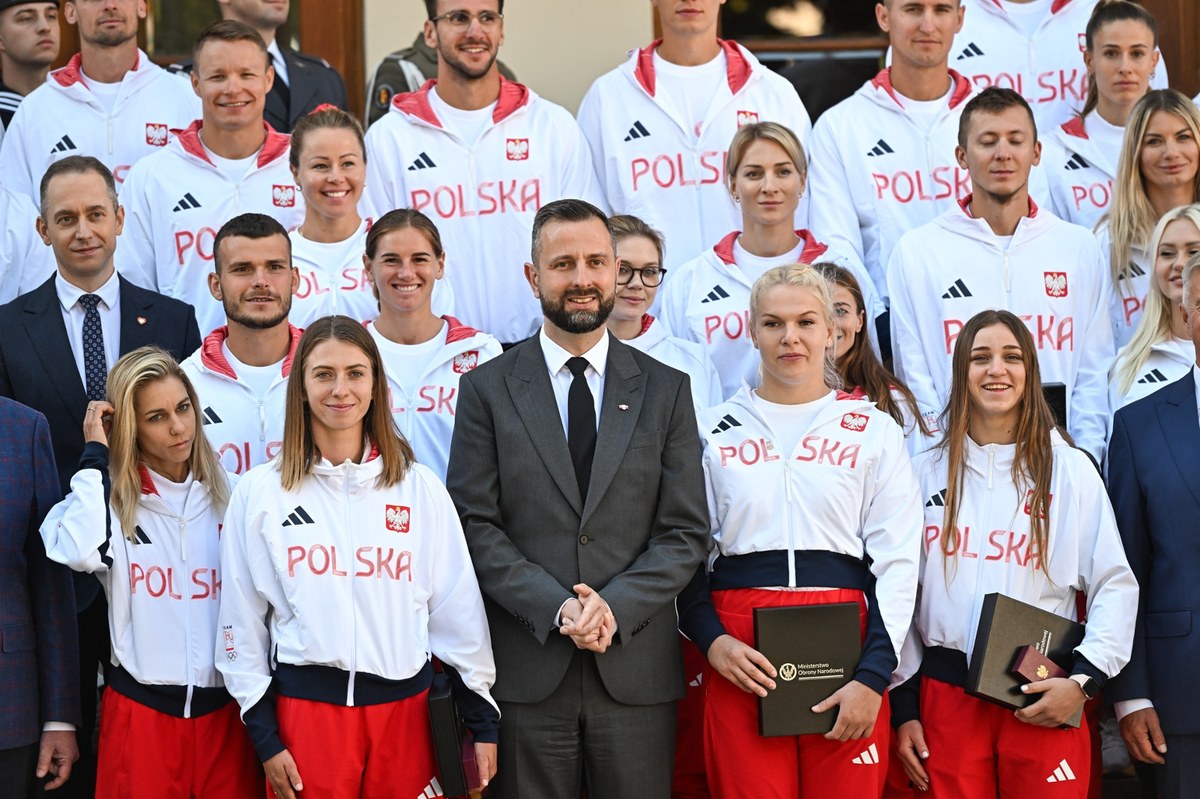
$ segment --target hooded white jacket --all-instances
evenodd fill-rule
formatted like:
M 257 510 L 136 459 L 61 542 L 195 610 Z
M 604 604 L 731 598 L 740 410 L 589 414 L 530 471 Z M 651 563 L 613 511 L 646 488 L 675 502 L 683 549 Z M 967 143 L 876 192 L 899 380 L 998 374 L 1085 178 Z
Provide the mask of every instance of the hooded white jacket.
M 428 96 L 437 81 L 429 81 L 417 92 L 396 95 L 388 114 L 370 127 L 365 140 L 369 158 L 362 211 L 376 219 L 392 209 L 411 207 L 425 213 L 437 224 L 446 247 L 446 279 L 453 290 L 455 314 L 467 324 L 493 333 L 500 341 L 515 342 L 528 337 L 541 321 L 540 309 L 522 276 L 522 265 L 530 259 L 530 233 L 535 214 L 542 205 L 561 198 L 581 198 L 604 207 L 585 138 L 569 112 L 520 84 L 503 79 L 491 123 L 476 142 L 464 141 L 447 120 L 438 119 Z
M 900 238 L 887 271 L 892 300 L 891 324 L 896 371 L 914 393 L 922 414 L 933 429 L 949 395 L 953 344 L 966 321 L 986 309 L 1006 309 L 1023 318 L 1037 347 L 1042 383 L 1066 386 L 1069 430 L 1077 443 L 1102 462 L 1108 426 L 1108 372 L 1115 354 L 1108 313 L 1111 284 L 1095 238 L 1084 228 L 1064 222 L 1030 201 L 1030 214 L 1022 218 L 1006 248 L 984 220 L 969 216 L 969 197 L 958 207 Z
M 1104 150 L 1086 132 L 1086 122 L 1096 116 L 1094 112 L 1086 119 L 1076 116 L 1042 136 L 1043 149 L 1041 159 L 1041 166 L 1047 178 L 1052 209 L 1056 215 L 1067 221 L 1094 229 L 1102 216 L 1108 211 L 1112 200 L 1113 182 L 1120 153 Z
M 905 232 L 931 220 L 971 193 L 970 175 L 955 160 L 959 118 L 966 102 L 975 94 L 969 81 L 951 70 L 952 89 L 949 100 L 928 131 L 921 120 L 912 117 L 891 85 L 890 69 L 884 69 L 848 98 L 822 114 L 815 125 L 809 148 L 809 191 L 816 200 L 810 205 L 810 227 L 826 241 L 856 255 L 868 274 L 881 300 L 875 315 L 887 304 L 886 269 L 893 247 Z
M 376 487 L 383 460 L 370 451 L 365 462 L 334 465 L 321 458 L 298 488 L 283 490 L 276 460 L 244 474 L 230 500 L 221 542 L 224 587 L 219 612 L 220 635 L 215 648 L 217 663 L 231 694 L 237 699 L 259 755 L 265 759 L 283 749 L 269 692 L 349 706 L 380 703 L 419 693 L 432 680 L 431 654 L 456 670 L 487 718 L 473 724 L 470 710 L 462 708 L 478 738 L 494 741 L 499 713 L 488 691 L 496 678 L 489 631 L 479 588 L 455 508 L 440 481 L 425 465 L 413 464 L 401 482 L 389 488 Z
M 191 483 L 181 517 L 162 500 L 150 471 L 141 468 L 142 491 L 136 516 L 135 542 L 130 542 L 110 504 L 109 447 L 88 442 L 71 484 L 71 493 L 51 510 L 40 528 L 49 558 L 77 571 L 97 574 L 107 595 L 113 665 L 125 673 L 113 676 L 109 683 L 121 693 L 169 714 L 189 718 L 215 710 L 230 700 L 213 660 L 213 642 L 216 638 L 219 597 L 224 579 L 219 563 L 220 513 L 212 504 L 207 487 L 197 480 Z
M 961 535 L 955 558 L 948 563 L 940 546 L 948 473 L 944 450 L 933 449 L 917 458 L 916 468 L 925 502 L 924 543 L 921 560 L 921 595 L 915 621 L 916 634 L 911 635 L 896 679 L 902 681 L 917 672 L 923 647 L 941 647 L 970 656 L 973 650 L 982 603 L 986 594 L 999 593 L 1073 620 L 1077 619 L 1077 594 L 1085 594 L 1087 614 L 1086 635 L 1076 651 L 1092 668 L 1076 666 L 1076 671 L 1104 680 L 1117 674 L 1129 660 L 1138 602 L 1138 585 L 1126 558 L 1107 493 L 1095 467 L 1083 453 L 1069 446 L 1057 433 L 1052 433 L 1054 463 L 1050 486 L 1048 553 L 1043 562 L 1032 549 L 1030 517 L 1026 506 L 1029 488 L 1018 488 L 1011 477 L 1016 444 L 979 446 L 967 438 L 962 500 L 957 522 Z
M 741 231 L 734 231 L 723 238 L 711 249 L 679 267 L 663 285 L 658 297 L 661 315 L 659 320 L 669 334 L 701 345 L 714 363 L 725 397 L 732 397 L 744 381 L 757 386 L 758 355 L 751 342 L 749 304 L 753 280 L 736 264 L 733 247 Z M 870 282 L 849 258 L 838 256 L 806 230 L 796 230 L 802 245 L 800 261 L 811 264 L 821 261 L 833 262 L 853 270 L 867 293 Z M 792 263 L 787 258 L 779 258 L 778 265 Z M 869 308 L 873 297 L 864 297 Z
M 1191 340 L 1171 337 L 1152 345 L 1148 356 L 1135 380 L 1124 394 L 1120 392 L 1117 377 L 1128 356 L 1127 350 L 1120 351 L 1110 373 L 1110 413 L 1114 415 L 1120 408 L 1149 395 L 1168 384 L 1180 379 L 1196 365 L 1196 350 Z
M 856 678 L 882 692 L 895 667 L 914 607 L 921 525 L 919 489 L 902 432 L 893 419 L 864 397 L 831 392 L 792 453 L 780 452 L 777 433 L 756 410 L 750 388 L 744 386 L 732 399 L 699 415 L 714 548 L 707 577 L 711 589 L 788 586 L 864 589 L 868 573 L 876 579 L 873 596 L 868 590 L 871 618 Z M 693 615 L 695 599 L 680 597 L 685 632 L 705 650 L 722 630 L 712 613 Z
M 244 383 L 240 382 L 235 370 L 225 357 L 222 347 L 228 335 L 227 325 L 217 328 L 206 336 L 200 348 L 180 365 L 192 382 L 201 406 L 200 413 L 206 438 L 219 457 L 227 473 L 242 474 L 274 457 L 280 451 L 283 436 L 286 388 L 293 357 L 303 330 L 289 324 L 290 342 L 288 354 L 279 364 L 279 373 L 265 397 L 260 398 Z
M 377 343 L 387 372 L 390 407 L 398 428 L 411 445 L 419 461 L 427 466 L 444 482 L 454 424 L 459 378 L 483 363 L 499 356 L 503 349 L 493 336 L 468 327 L 452 317 L 443 317 L 446 322 L 444 343 L 420 375 L 403 375 L 403 380 L 397 379 L 398 362 L 389 358 L 401 346 L 384 337 L 373 324 L 368 324 L 367 329 Z
M 37 287 L 55 274 L 57 268 L 52 249 L 43 242 L 36 231 L 35 221 L 39 213 L 26 196 L 14 193 L 4 186 L 0 186 L 0 224 L 3 228 L 0 232 L 0 304 L 4 304 Z
M 625 343 L 688 375 L 690 379 L 693 402 L 697 412 L 715 406 L 723 401 L 722 387 L 714 365 L 706 350 L 700 344 L 671 335 L 663 324 L 650 314 L 643 314 L 642 332 L 633 339 L 625 339 Z
M 212 330 L 225 323 L 223 307 L 210 293 L 206 276 L 213 271 L 213 243 L 218 231 L 225 222 L 243 212 L 259 212 L 273 217 L 289 230 L 301 224 L 304 216 L 304 200 L 292 176 L 288 162 L 290 137 L 266 126 L 266 138 L 254 164 L 240 181 L 233 184 L 209 158 L 199 137 L 203 122 L 197 119 L 170 141 L 166 149 L 140 162 L 130 170 L 121 198 L 126 210 L 125 227 L 114 259 L 118 271 L 138 285 L 193 304 L 200 330 Z
M 32 200 L 37 206 L 40 179 L 50 164 L 69 155 L 90 155 L 102 161 L 113 173 L 119 189 L 133 163 L 167 146 L 171 131 L 184 127 L 200 115 L 201 104 L 187 80 L 172 74 L 153 63 L 140 49 L 133 69 L 123 76 L 111 113 L 84 83 L 80 53 L 73 56 L 66 66 L 50 73 L 45 83 L 23 99 L 0 144 L 0 173 L 7 188 Z
M 1000 0 L 963 0 L 966 11 L 962 28 L 955 38 L 950 54 L 950 65 L 971 79 L 978 90 L 994 85 L 1015 90 L 1024 96 L 1034 110 L 1039 130 L 1048 131 L 1067 121 L 1083 108 L 1087 91 L 1087 71 L 1083 61 L 1085 29 L 1098 0 L 1052 0 L 1050 11 L 1030 37 L 1010 15 Z M 1150 86 L 1155 89 L 1168 87 L 1165 59 L 1160 59 Z
M 665 236 L 667 260 L 664 265 L 672 269 L 699 255 L 708 244 L 741 224 L 741 213 L 730 198 L 725 175 L 726 152 L 733 136 L 744 123 L 773 120 L 790 128 L 804 144 L 811 130 L 811 120 L 792 84 L 760 63 L 748 50 L 732 41 L 719 41 L 726 60 L 727 79 L 713 97 L 699 131 L 679 114 L 674 104 L 658 95 L 653 55 L 661 40 L 631 52 L 625 63 L 598 78 L 591 86 L 579 108 L 579 123 L 586 136 L 605 197 L 614 210 L 639 217 Z M 802 227 L 808 211 L 804 199 L 796 212 L 796 227 Z
M 1127 267 L 1129 276 L 1113 285 L 1111 281 L 1111 237 L 1107 220 L 1103 220 L 1095 233 L 1112 290 L 1109 300 L 1109 313 L 1115 345 L 1118 349 L 1126 345 L 1134 334 L 1143 314 L 1153 272 L 1154 260 L 1151 254 L 1146 251 L 1145 246 L 1136 244 L 1131 246 L 1130 261 Z

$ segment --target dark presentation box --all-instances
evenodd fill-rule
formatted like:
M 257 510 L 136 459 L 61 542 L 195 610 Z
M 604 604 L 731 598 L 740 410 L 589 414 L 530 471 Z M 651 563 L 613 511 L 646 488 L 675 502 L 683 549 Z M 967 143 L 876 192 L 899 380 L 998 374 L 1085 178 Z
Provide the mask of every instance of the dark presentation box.
M 459 711 L 452 695 L 450 677 L 442 672 L 436 672 L 428 696 L 429 714 L 442 789 L 446 797 L 467 796 L 470 791 L 478 788 L 478 778 L 475 766 L 472 736 L 464 728 Z
M 862 650 L 858 603 L 835 604 L 761 608 L 754 609 L 755 647 L 777 668 L 776 689 L 765 698 L 759 698 L 759 733 L 764 736 L 778 736 L 828 733 L 835 724 L 837 707 L 819 715 L 810 709 L 850 681 L 855 671 Z
M 1029 706 L 1040 698 L 1040 694 L 1026 695 L 1020 691 L 1020 686 L 1031 680 L 1013 671 L 1038 658 L 1029 649 L 1043 656 L 1068 674 L 1074 661 L 1074 650 L 1084 639 L 1084 625 L 998 593 L 985 595 L 965 688 L 967 693 L 1012 709 Z M 1081 720 L 1078 714 L 1065 724 L 1077 728 Z M 1060 675 L 1048 670 L 1047 677 Z M 1036 670 L 1030 676 L 1040 676 Z

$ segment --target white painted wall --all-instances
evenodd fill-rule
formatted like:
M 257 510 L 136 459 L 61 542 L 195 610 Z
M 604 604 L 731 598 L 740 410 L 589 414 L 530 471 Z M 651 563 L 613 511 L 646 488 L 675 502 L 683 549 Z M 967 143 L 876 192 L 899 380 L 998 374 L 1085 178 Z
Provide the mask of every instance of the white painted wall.
M 574 112 L 594 78 L 623 62 L 629 49 L 646 45 L 653 37 L 653 13 L 648 0 L 507 0 L 505 7 L 505 42 L 500 51 L 500 57 L 520 79 L 538 93 Z M 368 78 L 384 55 L 411 43 L 426 17 L 422 0 L 364 0 L 365 43 Z

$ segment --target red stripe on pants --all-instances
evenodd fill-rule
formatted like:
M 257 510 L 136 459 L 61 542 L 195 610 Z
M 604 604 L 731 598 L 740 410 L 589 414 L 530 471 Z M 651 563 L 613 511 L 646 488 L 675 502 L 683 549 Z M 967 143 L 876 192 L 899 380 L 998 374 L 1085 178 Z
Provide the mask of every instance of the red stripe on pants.
M 1038 727 L 1018 720 L 1012 710 L 967 695 L 962 688 L 928 678 L 921 678 L 921 719 L 930 756 L 924 764 L 930 778 L 929 796 L 935 799 L 1024 799 L 1035 797 L 1063 797 L 1067 799 L 1086 799 L 1090 780 L 1091 744 L 1088 728 L 1066 729 Z
M 417 695 L 393 702 L 359 707 L 348 707 L 317 701 L 279 697 L 276 706 L 281 738 L 294 759 L 304 787 L 303 796 L 319 799 L 385 799 L 434 796 L 442 796 L 432 741 L 426 691 Z M 269 781 L 266 788 L 266 799 L 275 799 Z
M 704 678 L 707 686 L 704 720 L 705 748 L 710 792 L 718 799 L 798 799 L 814 799 L 837 796 L 841 799 L 874 799 L 880 796 L 887 767 L 889 736 L 887 713 L 880 713 L 870 737 L 843 742 L 827 740 L 820 735 L 763 738 L 758 732 L 757 699 L 708 667 Z M 865 629 L 867 611 L 862 591 L 843 589 L 823 591 L 777 591 L 758 589 L 731 589 L 712 592 L 714 606 L 727 633 L 753 646 L 753 608 L 858 602 L 860 608 L 860 629 Z
M 261 767 L 239 715 L 237 704 L 232 701 L 217 711 L 195 718 L 185 719 L 163 713 L 138 702 L 110 688 L 102 694 L 96 799 L 181 799 L 255 796 L 263 778 Z

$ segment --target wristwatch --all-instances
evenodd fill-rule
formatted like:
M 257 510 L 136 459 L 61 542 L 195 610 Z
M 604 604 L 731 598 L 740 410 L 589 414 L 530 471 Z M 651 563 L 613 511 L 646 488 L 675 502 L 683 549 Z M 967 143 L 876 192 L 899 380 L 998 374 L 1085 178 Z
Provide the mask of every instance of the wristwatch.
M 1093 699 L 1101 688 L 1095 679 L 1085 674 L 1071 674 L 1069 678 L 1077 683 L 1088 700 Z

